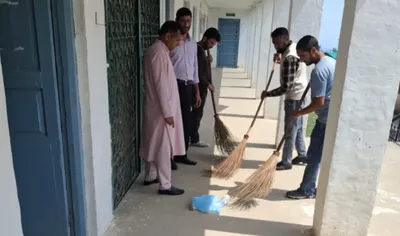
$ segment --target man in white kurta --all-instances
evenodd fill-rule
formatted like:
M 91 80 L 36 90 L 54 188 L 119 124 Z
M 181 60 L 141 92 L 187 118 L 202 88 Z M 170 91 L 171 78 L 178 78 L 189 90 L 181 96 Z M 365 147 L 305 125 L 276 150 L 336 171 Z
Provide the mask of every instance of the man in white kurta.
M 185 191 L 171 185 L 171 157 L 186 154 L 179 95 L 174 70 L 169 55 L 170 51 L 178 46 L 181 38 L 181 34 L 177 23 L 173 21 L 166 21 L 160 29 L 160 37 L 146 52 L 144 56 L 144 85 L 145 89 L 144 102 L 144 114 L 142 128 L 140 155 L 145 161 L 145 178 L 144 185 L 148 186 L 154 184 L 159 183 L 159 193 L 167 195 L 181 195 Z

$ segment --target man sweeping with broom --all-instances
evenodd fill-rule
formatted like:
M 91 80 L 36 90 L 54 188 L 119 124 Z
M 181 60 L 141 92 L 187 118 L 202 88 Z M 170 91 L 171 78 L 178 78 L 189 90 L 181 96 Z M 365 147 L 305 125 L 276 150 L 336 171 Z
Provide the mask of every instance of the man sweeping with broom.
M 292 164 L 298 164 L 305 163 L 306 155 L 306 150 L 303 132 L 303 118 L 300 116 L 293 120 L 292 117 L 294 111 L 298 105 L 303 106 L 300 104 L 300 99 L 307 85 L 306 69 L 306 65 L 300 62 L 300 60 L 296 52 L 296 44 L 289 39 L 289 32 L 285 27 L 281 27 L 274 30 L 271 34 L 272 41 L 277 52 L 274 58 L 278 57 L 281 65 L 280 70 L 280 80 L 281 86 L 270 91 L 263 91 L 261 96 L 263 99 L 267 97 L 273 97 L 285 95 L 284 108 L 285 113 L 284 124 L 284 136 L 287 137 L 284 144 L 282 156 L 282 161 L 278 163 L 276 169 L 279 170 L 287 170 L 292 169 Z M 293 149 L 295 145 L 298 155 L 296 158 L 292 160 Z
M 197 43 L 197 59 L 198 63 L 199 89 L 201 101 L 201 104 L 198 108 L 194 107 L 191 112 L 192 118 L 192 126 L 190 138 L 190 145 L 197 147 L 208 147 L 208 144 L 200 140 L 199 131 L 201 120 L 203 116 L 203 113 L 208 92 L 209 89 L 211 93 L 214 92 L 214 86 L 211 80 L 211 71 L 209 65 L 212 60 L 211 56 L 207 58 L 206 51 L 212 48 L 220 42 L 221 37 L 219 31 L 215 28 L 210 28 L 205 31 L 203 35 L 202 40 Z
M 298 56 L 299 56 L 301 61 L 309 65 L 315 64 L 315 68 L 312 72 L 310 81 L 311 95 L 312 101 L 310 105 L 305 108 L 298 111 L 292 116 L 296 118 L 310 113 L 315 112 L 317 116 L 316 124 L 312 132 L 310 143 L 307 154 L 307 166 L 304 173 L 302 182 L 299 189 L 287 192 L 286 197 L 293 199 L 301 199 L 314 198 L 316 195 L 316 182 L 321 160 L 323 148 L 326 125 L 328 116 L 329 106 L 331 98 L 331 92 L 336 62 L 333 58 L 325 55 L 320 49 L 318 41 L 315 37 L 309 35 L 303 37 L 298 43 L 296 47 Z

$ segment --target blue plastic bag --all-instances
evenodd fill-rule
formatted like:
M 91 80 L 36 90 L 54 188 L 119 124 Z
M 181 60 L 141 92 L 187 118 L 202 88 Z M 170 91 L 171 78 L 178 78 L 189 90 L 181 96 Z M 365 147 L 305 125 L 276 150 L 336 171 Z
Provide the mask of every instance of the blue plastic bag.
M 199 212 L 206 213 L 220 214 L 222 208 L 229 202 L 230 198 L 228 195 L 227 195 L 220 199 L 214 195 L 200 195 L 202 196 L 194 197 L 192 199 L 192 209 L 194 210 L 198 210 Z

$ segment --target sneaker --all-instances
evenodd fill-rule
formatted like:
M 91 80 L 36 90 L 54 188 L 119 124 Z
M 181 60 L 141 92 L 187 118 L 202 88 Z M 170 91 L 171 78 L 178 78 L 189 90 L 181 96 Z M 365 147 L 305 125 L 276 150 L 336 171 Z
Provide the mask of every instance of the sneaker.
M 291 199 L 298 200 L 307 199 L 311 199 L 315 198 L 315 195 L 306 195 L 299 191 L 299 190 L 295 190 L 293 191 L 289 191 L 286 193 L 286 197 L 290 198 Z
M 292 164 L 295 165 L 306 165 L 307 163 L 307 159 L 306 157 L 298 156 L 292 160 Z
M 199 141 L 195 143 L 190 143 L 191 146 L 205 148 L 205 147 L 209 147 L 210 145 L 209 144 L 202 141 Z
M 280 171 L 284 170 L 288 170 L 292 169 L 292 165 L 290 164 L 284 164 L 283 162 L 279 162 L 277 165 L 276 170 Z

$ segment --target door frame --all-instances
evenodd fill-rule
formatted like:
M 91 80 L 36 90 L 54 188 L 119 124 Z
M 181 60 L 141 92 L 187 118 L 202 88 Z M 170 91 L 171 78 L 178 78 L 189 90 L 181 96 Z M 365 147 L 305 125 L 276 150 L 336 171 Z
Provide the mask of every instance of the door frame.
M 238 37 L 236 49 L 236 59 L 235 57 L 236 65 L 232 68 L 237 68 L 238 64 L 238 57 L 239 53 L 240 39 L 241 23 L 241 19 L 239 18 L 233 18 L 219 17 L 218 20 L 218 29 L 220 29 L 220 24 L 221 20 L 232 20 L 237 21 L 239 25 L 238 26 Z M 218 46 L 217 51 L 217 60 L 216 65 L 217 67 L 221 67 L 219 58 L 219 54 L 220 50 Z M 223 36 L 222 34 L 221 37 Z
M 75 34 L 73 14 L 73 5 L 72 0 L 51 0 L 53 30 L 53 34 L 55 45 L 55 54 L 57 69 L 57 76 L 61 114 L 65 114 L 61 118 L 62 130 L 64 146 L 65 176 L 70 199 L 68 204 L 73 204 L 69 207 L 72 211 L 69 216 L 69 224 L 71 228 L 71 234 L 74 236 L 85 236 L 87 227 L 86 216 L 86 207 L 84 181 L 84 160 L 82 140 L 79 89 L 76 60 L 75 45 Z

